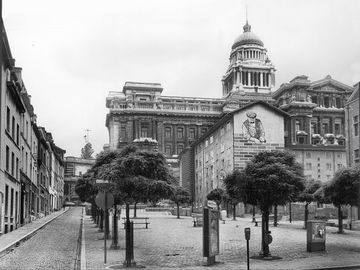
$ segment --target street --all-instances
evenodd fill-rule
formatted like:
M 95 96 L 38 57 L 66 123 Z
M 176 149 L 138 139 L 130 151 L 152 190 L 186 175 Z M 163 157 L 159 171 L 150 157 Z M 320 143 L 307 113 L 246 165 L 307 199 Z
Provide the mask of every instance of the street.
M 203 266 L 202 245 L 202 227 L 193 227 L 192 218 L 188 217 L 177 218 L 166 213 L 161 213 L 140 211 L 137 216 L 148 216 L 150 221 L 149 229 L 145 229 L 144 225 L 138 224 L 134 231 L 134 258 L 138 265 L 146 266 L 147 269 L 209 269 Z M 360 251 L 360 233 L 356 231 L 348 231 L 344 234 L 337 234 L 337 227 L 327 227 L 326 246 L 326 252 L 306 252 L 306 230 L 302 229 L 303 222 L 298 221 L 291 224 L 287 221 L 281 221 L 278 228 L 271 226 L 271 231 L 274 239 L 270 247 L 271 254 L 283 258 L 279 260 L 269 261 L 250 259 L 251 269 L 301 269 L 348 265 L 359 265 L 360 261 L 358 255 Z M 235 221 L 227 219 L 225 223 L 220 222 L 220 253 L 216 260 L 220 262 L 213 269 L 246 269 L 246 243 L 244 233 L 244 227 L 250 227 L 251 231 L 250 248 L 250 256 L 258 255 L 260 250 L 261 227 L 255 227 L 250 216 L 245 218 L 239 218 Z M 124 240 L 125 236 L 123 227 L 119 225 L 119 238 L 120 250 L 110 250 L 111 240 L 108 241 L 108 262 L 104 266 L 103 236 L 94 225 L 89 216 L 85 216 L 86 260 L 87 270 L 104 269 L 109 266 L 122 264 L 125 257 Z
M 79 232 L 81 215 L 82 209 L 80 208 L 71 208 L 63 215 L 53 221 L 38 231 L 35 235 L 25 242 L 21 243 L 19 247 L 15 247 L 13 251 L 0 258 L 0 269 L 8 270 L 12 269 L 16 270 L 31 269 L 73 269 L 76 257 L 77 241 Z

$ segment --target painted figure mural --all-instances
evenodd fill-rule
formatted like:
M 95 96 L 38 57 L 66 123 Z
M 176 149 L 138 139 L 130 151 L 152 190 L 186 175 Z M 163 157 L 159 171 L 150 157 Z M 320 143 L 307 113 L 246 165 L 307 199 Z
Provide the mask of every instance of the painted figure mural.
M 257 143 L 264 143 L 266 142 L 265 135 L 265 131 L 262 124 L 260 119 L 256 118 L 257 114 L 252 111 L 250 111 L 246 113 L 248 119 L 243 122 L 242 129 L 243 135 L 250 141 Z

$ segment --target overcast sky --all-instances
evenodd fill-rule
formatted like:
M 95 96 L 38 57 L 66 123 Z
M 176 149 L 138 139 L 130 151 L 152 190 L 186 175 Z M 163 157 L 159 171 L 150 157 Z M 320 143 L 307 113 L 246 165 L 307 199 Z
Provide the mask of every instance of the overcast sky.
M 245 6 L 248 5 L 248 19 L 254 33 L 261 38 L 276 69 L 276 87 L 298 75 L 308 75 L 311 81 L 321 79 L 329 74 L 335 79 L 351 86 L 360 80 L 360 0 L 307 0 L 303 1 L 295 0 L 153 0 L 3 0 L 3 17 L 13 57 L 17 60 L 16 65 L 23 68 L 23 78 L 38 118 L 37 123 L 52 133 L 56 144 L 67 151 L 66 155 L 79 156 L 84 143 L 85 130 L 90 129 L 89 138 L 97 154 L 108 141 L 108 132 L 105 126 L 106 109 L 105 100 L 109 91 L 121 91 L 125 81 L 160 82 L 164 88 L 163 95 L 211 97 L 222 97 L 221 79 L 229 63 L 228 59 L 233 41 L 242 33 L 246 18 Z

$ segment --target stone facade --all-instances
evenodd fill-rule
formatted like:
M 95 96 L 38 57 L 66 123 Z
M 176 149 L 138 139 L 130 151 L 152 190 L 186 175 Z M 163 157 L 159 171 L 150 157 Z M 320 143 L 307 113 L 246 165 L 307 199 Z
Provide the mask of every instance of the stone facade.
M 360 161 L 359 147 L 360 145 L 360 130 L 359 126 L 360 110 L 359 94 L 360 90 L 360 83 L 357 83 L 354 87 L 355 89 L 353 93 L 350 97 L 345 107 L 346 123 L 346 141 L 347 153 L 346 157 L 348 166 L 351 167 L 357 165 L 359 165 Z M 348 216 L 350 216 L 352 220 L 352 228 L 360 230 L 360 223 L 359 219 L 360 215 L 360 201 L 359 202 L 359 207 L 352 207 L 349 211 Z
M 345 111 L 346 118 L 345 120 L 347 124 L 346 127 L 346 135 L 347 157 L 347 163 L 350 167 L 360 163 L 360 156 L 359 151 L 360 139 L 359 130 L 360 104 L 359 99 L 360 83 L 355 84 L 355 90 L 351 96 L 346 104 Z
M 105 121 L 109 132 L 109 144 L 106 148 L 111 150 L 121 148 L 137 139 L 144 138 L 155 139 L 158 143 L 158 150 L 164 153 L 175 174 L 179 175 L 178 155 L 187 147 L 199 139 L 209 128 L 213 126 L 226 114 L 255 101 L 264 101 L 270 104 L 274 102 L 271 96 L 270 92 L 274 85 L 274 76 L 275 68 L 269 59 L 262 41 L 251 32 L 248 22 L 244 27 L 244 32 L 235 41 L 230 54 L 230 65 L 223 78 L 223 98 L 209 98 L 162 96 L 163 89 L 159 83 L 126 82 L 122 92 L 110 92 L 106 100 L 106 106 L 109 110 Z
M 64 151 L 56 146 L 47 132 L 36 125 L 36 117 L 31 101 L 31 97 L 28 93 L 22 78 L 22 69 L 15 66 L 15 61 L 12 56 L 5 29 L 2 23 L 1 50 L 2 59 L 0 67 L 0 154 L 0 234 L 7 233 L 32 220 L 47 214 L 54 209 L 49 207 L 51 203 L 49 195 L 49 181 L 54 180 L 56 192 L 57 205 L 61 204 L 62 182 L 63 174 L 61 170 L 61 156 Z M 51 152 L 53 153 L 58 162 L 54 162 L 55 166 L 51 166 Z
M 325 182 L 331 180 L 336 170 L 346 166 L 345 125 L 346 127 L 344 106 L 346 101 L 352 93 L 353 88 L 335 80 L 328 76 L 321 80 L 312 82 L 305 76 L 297 76 L 288 83 L 282 84 L 278 90 L 273 93 L 273 97 L 276 101 L 276 106 L 290 114 L 291 116 L 286 122 L 285 147 L 295 153 L 298 161 L 303 165 L 305 176 L 311 178 Z
M 64 159 L 65 164 L 64 185 L 64 201 L 69 202 L 80 203 L 79 198 L 75 191 L 75 188 L 77 180 L 91 168 L 95 163 L 95 159 L 86 159 L 69 156 Z

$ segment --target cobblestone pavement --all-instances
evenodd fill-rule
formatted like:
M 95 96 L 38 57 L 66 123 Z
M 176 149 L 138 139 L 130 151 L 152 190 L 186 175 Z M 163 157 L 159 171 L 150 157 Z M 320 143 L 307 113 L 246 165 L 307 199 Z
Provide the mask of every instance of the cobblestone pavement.
M 149 269 L 210 269 L 203 266 L 202 247 L 202 227 L 193 227 L 192 219 L 188 217 L 177 218 L 173 216 L 160 213 L 139 212 L 138 216 L 150 216 L 150 225 L 148 230 L 141 225 L 134 225 L 140 227 L 135 232 L 135 260 L 138 265 L 142 265 Z M 327 227 L 326 252 L 316 252 L 310 253 L 306 252 L 306 231 L 302 229 L 303 222 L 294 222 L 290 224 L 286 222 L 281 222 L 278 228 L 271 227 L 273 242 L 270 246 L 271 255 L 283 257 L 281 260 L 266 261 L 250 259 L 250 269 L 301 269 L 349 265 L 360 265 L 360 232 L 348 231 L 344 235 L 336 234 L 337 228 Z M 220 223 L 220 255 L 215 258 L 219 263 L 210 268 L 215 269 L 246 269 L 246 242 L 244 238 L 244 227 L 251 227 L 250 256 L 257 255 L 260 249 L 260 227 L 255 227 L 250 218 L 238 219 L 237 221 L 227 220 L 224 224 Z M 88 217 L 85 221 L 87 245 L 86 249 L 87 269 L 104 269 L 112 265 L 122 263 L 125 255 L 124 246 L 124 230 L 119 228 L 121 249 L 108 251 L 108 263 L 104 266 L 103 259 L 103 235 L 99 233 Z
M 79 232 L 82 208 L 71 208 L 60 217 L 51 222 L 37 232 L 33 237 L 22 243 L 11 252 L 0 258 L 0 270 L 7 270 L 50 269 L 59 269 L 63 270 L 68 269 L 73 269 L 76 256 L 77 241 Z

